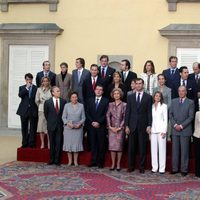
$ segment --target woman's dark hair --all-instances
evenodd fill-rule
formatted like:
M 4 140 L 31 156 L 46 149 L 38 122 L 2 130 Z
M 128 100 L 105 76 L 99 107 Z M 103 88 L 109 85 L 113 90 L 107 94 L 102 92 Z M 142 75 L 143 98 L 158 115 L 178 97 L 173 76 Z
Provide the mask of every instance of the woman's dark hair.
M 157 77 L 158 81 L 161 75 L 165 80 L 166 80 L 165 76 L 163 75 L 165 74 L 158 74 Z
M 155 104 L 155 100 L 154 99 L 156 94 L 160 94 L 160 99 L 161 97 L 160 102 L 162 105 L 164 101 L 164 100 L 162 92 L 158 91 L 156 91 L 153 96 L 153 101 Z
M 76 91 L 72 91 L 70 94 L 70 99 L 72 95 L 76 95 L 78 98 L 78 93 Z
M 146 66 L 149 62 L 151 65 L 151 73 L 154 74 L 155 74 L 155 67 L 153 61 L 149 60 L 147 60 L 144 65 L 143 72 L 143 73 L 147 73 Z

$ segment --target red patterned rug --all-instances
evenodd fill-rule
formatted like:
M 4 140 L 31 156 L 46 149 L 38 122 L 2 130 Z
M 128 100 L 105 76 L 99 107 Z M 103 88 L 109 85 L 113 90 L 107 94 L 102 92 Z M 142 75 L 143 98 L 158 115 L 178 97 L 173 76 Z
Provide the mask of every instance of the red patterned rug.
M 161 176 L 158 172 L 154 174 L 147 170 L 144 174 L 140 174 L 137 170 L 132 173 L 127 173 L 124 168 L 121 172 L 114 171 L 110 172 L 108 168 L 101 169 L 93 168 L 88 168 L 84 166 L 74 167 L 69 167 L 65 165 L 61 165 L 61 167 L 51 166 L 42 163 L 22 162 L 13 162 L 0 166 L 0 200 L 4 199 L 17 200 L 60 200 L 64 199 L 75 200 L 100 200 L 107 199 L 112 200 L 153 199 L 158 200 L 165 199 L 196 200 L 200 199 L 200 179 L 190 175 L 182 178 L 180 174 L 174 175 L 167 173 Z

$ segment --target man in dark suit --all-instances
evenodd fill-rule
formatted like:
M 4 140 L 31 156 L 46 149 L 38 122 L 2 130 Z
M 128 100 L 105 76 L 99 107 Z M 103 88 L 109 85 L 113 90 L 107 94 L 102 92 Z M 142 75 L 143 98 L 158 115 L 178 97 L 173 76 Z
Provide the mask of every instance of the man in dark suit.
M 131 84 L 132 80 L 133 80 L 137 78 L 137 74 L 131 71 L 130 70 L 130 62 L 126 59 L 124 60 L 122 60 L 121 63 L 121 71 L 122 81 L 126 86 L 127 92 L 132 90 L 131 88 Z
M 108 94 L 107 91 L 108 86 L 112 83 L 113 78 L 113 74 L 116 70 L 108 66 L 109 58 L 107 55 L 102 55 L 100 58 L 100 62 L 101 66 L 99 68 L 99 76 L 101 77 L 103 81 L 104 91 L 104 96 L 106 96 L 107 98 L 109 97 L 105 95 L 107 94 Z
M 76 61 L 76 68 L 78 69 L 73 70 L 72 73 L 72 91 L 74 91 L 78 93 L 78 100 L 80 103 L 84 103 L 82 88 L 82 86 L 85 80 L 89 75 L 90 74 L 89 70 L 85 69 L 85 60 L 82 58 L 77 58 Z
M 90 167 L 98 166 L 99 168 L 103 168 L 104 162 L 105 153 L 106 139 L 107 132 L 106 129 L 106 114 L 108 107 L 109 100 L 104 97 L 102 97 L 103 93 L 103 86 L 97 85 L 95 89 L 95 97 L 90 98 L 88 102 L 88 104 L 87 109 L 86 114 L 89 126 L 90 126 L 91 142 L 91 149 L 92 157 L 91 162 L 89 166 Z
M 26 84 L 22 86 L 19 87 L 19 91 L 18 95 L 21 99 L 18 110 L 17 109 L 17 114 L 20 115 L 21 122 L 22 140 L 22 148 L 28 147 L 32 147 L 32 149 L 35 145 L 35 137 L 37 126 L 38 107 L 37 106 L 35 102 L 35 96 L 37 91 L 37 87 L 36 86 L 32 84 L 33 79 L 33 75 L 29 73 L 27 73 L 26 75 L 25 73 L 25 78 Z
M 126 125 L 125 131 L 128 136 L 128 170 L 126 171 L 130 172 L 134 171 L 134 160 L 136 153 L 136 147 L 138 147 L 139 151 L 140 158 L 139 165 L 140 173 L 144 173 L 144 168 L 146 156 L 146 148 L 148 136 L 151 130 L 152 118 L 152 97 L 148 94 L 143 91 L 144 80 L 140 78 L 136 78 L 138 79 L 135 79 L 135 93 L 128 95 L 127 100 L 127 105 L 125 119 L 125 127 Z
M 188 78 L 189 74 L 189 71 L 187 67 L 185 66 L 181 66 L 179 70 L 180 74 L 180 78 L 178 86 L 175 88 L 177 92 L 176 94 L 176 98 L 178 98 L 179 94 L 178 95 L 178 90 L 179 86 L 185 86 L 187 90 L 187 96 L 188 98 L 193 100 L 196 101 L 197 99 L 197 86 L 195 80 L 193 80 Z
M 196 62 L 194 63 L 193 64 L 193 73 L 189 74 L 189 77 L 188 78 L 196 82 L 197 86 L 198 84 L 200 81 L 199 82 L 200 78 L 200 63 Z
M 91 97 L 95 97 L 95 91 L 96 85 L 102 85 L 103 83 L 103 82 L 100 76 L 98 76 L 99 72 L 98 69 L 98 65 L 94 64 L 92 64 L 90 68 L 90 76 L 87 77 L 83 83 L 82 87 L 84 103 L 85 105 L 85 111 L 86 109 L 86 108 L 88 101 Z
M 43 71 L 37 73 L 36 78 L 36 83 L 37 87 L 40 87 L 41 85 L 41 80 L 43 77 L 47 77 L 49 78 L 51 82 L 51 86 L 55 86 L 56 82 L 56 74 L 51 71 L 50 70 L 50 62 L 48 61 L 44 61 L 42 65 L 43 65 Z
M 194 118 L 194 104 L 193 100 L 189 99 L 186 97 L 187 91 L 185 86 L 180 86 L 178 89 L 179 97 L 172 100 L 171 107 L 170 105 L 169 117 L 171 122 L 172 130 L 172 172 L 170 173 L 174 174 L 178 173 L 179 169 L 179 160 L 180 156 L 179 156 L 181 153 L 181 172 L 182 176 L 186 176 L 188 172 L 189 157 L 189 153 L 190 139 L 192 135 L 192 122 Z
M 57 86 L 53 86 L 51 90 L 52 96 L 53 97 L 46 101 L 45 100 L 44 107 L 44 114 L 47 121 L 47 128 L 50 141 L 50 161 L 47 163 L 50 165 L 55 164 L 59 166 L 60 164 L 60 155 L 62 147 L 63 126 L 62 115 L 64 107 L 66 102 L 64 99 L 60 98 L 60 90 Z
M 177 87 L 179 84 L 180 79 L 180 75 L 179 71 L 177 67 L 178 58 L 176 56 L 172 56 L 169 58 L 169 62 L 170 66 L 169 69 L 163 70 L 163 72 L 162 72 L 165 77 L 166 81 L 166 86 L 170 88 L 171 88 L 172 92 L 172 99 L 177 97 Z

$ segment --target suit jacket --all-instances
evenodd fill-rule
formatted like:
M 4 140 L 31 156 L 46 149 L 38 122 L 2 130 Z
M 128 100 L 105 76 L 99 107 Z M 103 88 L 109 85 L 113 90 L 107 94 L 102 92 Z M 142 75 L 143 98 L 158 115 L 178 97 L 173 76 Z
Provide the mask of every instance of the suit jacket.
M 171 69 L 169 68 L 170 69 L 163 70 L 163 75 L 165 76 L 166 82 L 166 86 L 172 89 L 172 99 L 175 98 L 177 98 L 177 89 L 176 89 L 179 84 L 180 80 L 180 74 L 178 69 L 177 67 L 174 75 L 171 75 Z
M 54 104 L 52 96 L 51 98 L 45 101 L 44 106 L 44 114 L 47 121 L 47 130 L 50 131 L 55 131 L 56 127 L 63 127 L 62 115 L 63 111 L 66 101 L 64 99 L 60 98 L 59 97 L 60 103 L 60 105 L 58 114 L 57 114 Z
M 62 81 L 62 76 L 61 74 L 57 74 L 56 77 L 56 86 L 58 86 L 60 88 L 61 92 L 61 98 L 66 99 L 64 100 L 69 101 L 69 97 L 72 87 L 72 75 L 68 73 L 67 73 L 65 77 L 64 81 Z
M 127 92 L 130 91 L 131 91 L 131 84 L 132 80 L 136 79 L 137 78 L 137 74 L 131 71 L 129 71 L 128 76 L 127 75 L 125 82 L 124 80 L 123 71 L 121 72 L 122 80 L 122 84 L 123 82 L 126 86 Z
M 187 86 L 186 84 L 187 92 L 187 96 L 188 98 L 193 100 L 196 101 L 197 99 L 197 86 L 195 81 L 190 79 L 187 79 Z M 181 84 L 180 82 L 181 82 L 179 78 L 178 86 L 177 84 L 176 87 L 174 84 L 175 89 L 174 87 L 174 91 L 176 91 L 175 93 L 175 97 L 177 98 L 179 97 L 178 93 L 178 89 Z
M 152 97 L 148 94 L 144 92 L 139 106 L 137 109 L 136 95 L 136 92 L 127 96 L 127 105 L 125 119 L 125 126 L 128 126 L 132 134 L 138 127 L 138 132 L 142 134 L 146 134 L 146 129 L 147 127 L 152 125 Z
M 172 130 L 172 134 L 182 136 L 191 136 L 192 134 L 192 122 L 194 118 L 194 101 L 190 99 L 186 98 L 182 104 L 179 102 L 179 98 L 176 98 L 172 100 L 172 101 L 169 113 L 169 117 L 171 122 Z M 176 123 L 183 126 L 183 130 L 179 132 L 176 131 L 174 127 Z
M 78 82 L 78 70 L 76 69 L 72 71 L 72 91 L 76 91 L 78 94 L 79 102 L 82 103 L 84 102 L 83 97 L 82 91 L 82 87 L 83 83 L 87 77 L 88 77 L 90 73 L 89 70 L 88 70 L 84 68 L 82 72 L 81 79 L 80 77 L 80 82 Z
M 89 125 L 91 125 L 91 123 L 95 121 L 99 123 L 101 127 L 102 126 L 106 126 L 106 115 L 108 107 L 109 102 L 107 98 L 103 97 L 102 97 L 100 101 L 97 110 L 96 108 L 95 101 L 95 97 L 93 97 L 89 99 L 88 104 L 89 105 L 91 106 L 88 106 L 86 111 L 86 115 L 88 122 Z
M 91 76 L 88 76 L 83 83 L 82 87 L 83 97 L 85 105 L 86 105 L 88 101 L 91 97 L 95 97 L 95 94 L 93 89 Z M 102 81 L 101 77 L 98 76 L 96 81 L 96 85 L 103 85 L 103 81 Z
M 200 81 L 199 82 L 200 78 L 199 76 L 198 79 L 198 83 L 195 78 L 195 73 L 191 73 L 191 75 L 190 73 L 188 79 L 190 79 L 194 81 L 196 81 L 194 82 L 198 85 Z
M 36 83 L 37 87 L 40 87 L 41 85 L 41 80 L 44 76 L 44 72 L 42 71 L 40 72 L 38 72 L 36 76 Z M 51 82 L 51 86 L 55 86 L 56 74 L 51 71 L 49 71 L 48 76 Z
M 152 105 L 152 125 L 151 132 L 154 133 L 165 133 L 167 132 L 168 124 L 168 110 L 167 105 L 163 103 L 164 104 L 158 103 L 157 107 L 155 109 L 155 104 Z
M 169 108 L 171 104 L 171 89 L 166 86 L 165 85 L 162 92 L 163 96 L 164 102 L 168 107 Z M 160 86 L 159 86 L 153 89 L 153 94 L 154 96 L 155 92 L 160 91 L 161 92 Z
M 105 76 L 104 80 L 103 78 L 102 81 L 103 79 L 104 92 L 104 96 L 108 98 L 109 97 L 105 95 L 107 95 L 107 90 L 108 86 L 112 83 L 113 78 L 113 74 L 116 70 L 108 66 L 107 69 Z M 101 72 L 101 65 L 99 68 L 99 76 L 102 77 Z
M 35 102 L 35 98 L 37 90 L 37 87 L 34 85 L 32 85 L 32 90 L 30 99 L 29 97 L 29 92 L 26 88 L 26 85 L 24 85 L 19 87 L 19 91 L 18 95 L 21 99 L 21 102 L 20 103 L 16 114 L 21 116 L 24 117 L 28 114 L 28 109 L 30 109 L 33 116 L 36 117 L 37 117 L 38 113 L 38 108 Z

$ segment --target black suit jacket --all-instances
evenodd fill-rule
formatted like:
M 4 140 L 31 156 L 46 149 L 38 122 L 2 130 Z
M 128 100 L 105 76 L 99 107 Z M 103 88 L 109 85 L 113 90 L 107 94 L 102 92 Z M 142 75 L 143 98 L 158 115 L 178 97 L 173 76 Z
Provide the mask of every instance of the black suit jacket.
M 102 79 L 104 88 L 104 96 L 108 98 L 106 95 L 107 94 L 107 90 L 108 86 L 112 83 L 113 78 L 113 74 L 116 70 L 108 66 L 105 76 L 105 77 L 106 78 Z M 99 67 L 99 76 L 102 77 L 101 72 L 101 67 Z
M 134 93 L 130 95 L 128 95 L 127 100 L 127 105 L 125 119 L 125 126 L 128 126 L 130 130 L 131 133 L 135 131 L 137 127 L 139 133 L 142 134 L 146 134 L 146 129 L 147 127 L 152 125 L 152 97 L 148 94 L 144 92 L 141 100 L 139 108 L 137 108 L 136 97 L 136 93 Z
M 196 81 L 195 77 L 195 73 L 191 73 L 191 75 L 190 73 L 188 79 L 195 81 L 195 82 L 198 86 L 200 83 L 200 77 L 198 77 L 198 81 Z
M 19 87 L 19 91 L 18 95 L 21 99 L 21 102 L 20 103 L 16 114 L 21 115 L 19 116 L 25 117 L 28 113 L 28 109 L 30 109 L 33 116 L 36 117 L 37 117 L 38 113 L 38 108 L 35 102 L 35 96 L 37 91 L 37 87 L 34 85 L 32 85 L 31 99 L 30 97 L 29 99 L 29 92 L 26 88 L 26 85 L 24 85 Z
M 128 76 L 127 75 L 125 82 L 124 79 L 123 72 L 121 72 L 122 80 L 122 81 L 126 86 L 127 92 L 133 90 L 131 88 L 131 84 L 132 80 L 136 79 L 137 78 L 137 74 L 131 71 L 129 71 Z
M 88 101 L 91 97 L 95 97 L 95 94 L 93 90 L 92 81 L 91 76 L 88 76 L 83 83 L 82 87 L 83 97 L 85 105 L 86 105 Z M 101 77 L 98 76 L 96 81 L 96 85 L 103 85 L 103 81 L 102 81 Z
M 187 96 L 188 98 L 193 100 L 196 101 L 197 97 L 197 86 L 195 81 L 190 79 L 187 79 L 187 86 L 186 84 L 187 92 Z M 174 86 L 175 88 L 174 87 L 175 94 L 175 98 L 178 98 L 179 97 L 178 93 L 178 89 L 181 84 L 180 83 L 180 78 L 178 84 L 179 85 Z
M 178 69 L 177 67 L 174 75 L 171 75 L 171 70 L 169 69 L 167 69 L 163 71 L 163 75 L 165 76 L 166 82 L 166 86 L 170 88 L 171 88 L 172 92 L 171 91 L 172 96 L 172 99 L 177 97 L 177 86 L 179 86 L 180 78 L 180 74 Z
M 106 126 L 106 115 L 108 107 L 109 102 L 107 98 L 103 97 L 102 97 L 100 102 L 99 103 L 97 110 L 96 109 L 95 101 L 95 97 L 93 97 L 89 99 L 88 104 L 89 105 L 91 106 L 88 106 L 86 111 L 86 115 L 88 122 L 88 123 L 90 126 L 93 121 L 94 123 L 94 121 L 99 123 L 101 127 L 102 126 Z
M 63 110 L 66 103 L 66 101 L 64 99 L 60 98 L 59 97 L 60 101 L 60 105 L 59 112 L 57 115 L 53 100 L 53 98 L 49 98 L 51 99 L 46 100 L 44 104 L 44 114 L 47 121 L 47 130 L 50 131 L 55 131 L 56 127 L 60 127 L 60 128 L 62 127 L 63 129 L 63 125 L 62 116 Z
M 40 72 L 38 72 L 36 76 L 36 83 L 37 87 L 40 87 L 41 85 L 41 80 L 44 76 L 44 72 L 42 71 Z M 51 86 L 55 86 L 56 84 L 56 74 L 51 71 L 50 70 L 48 76 L 51 82 Z

